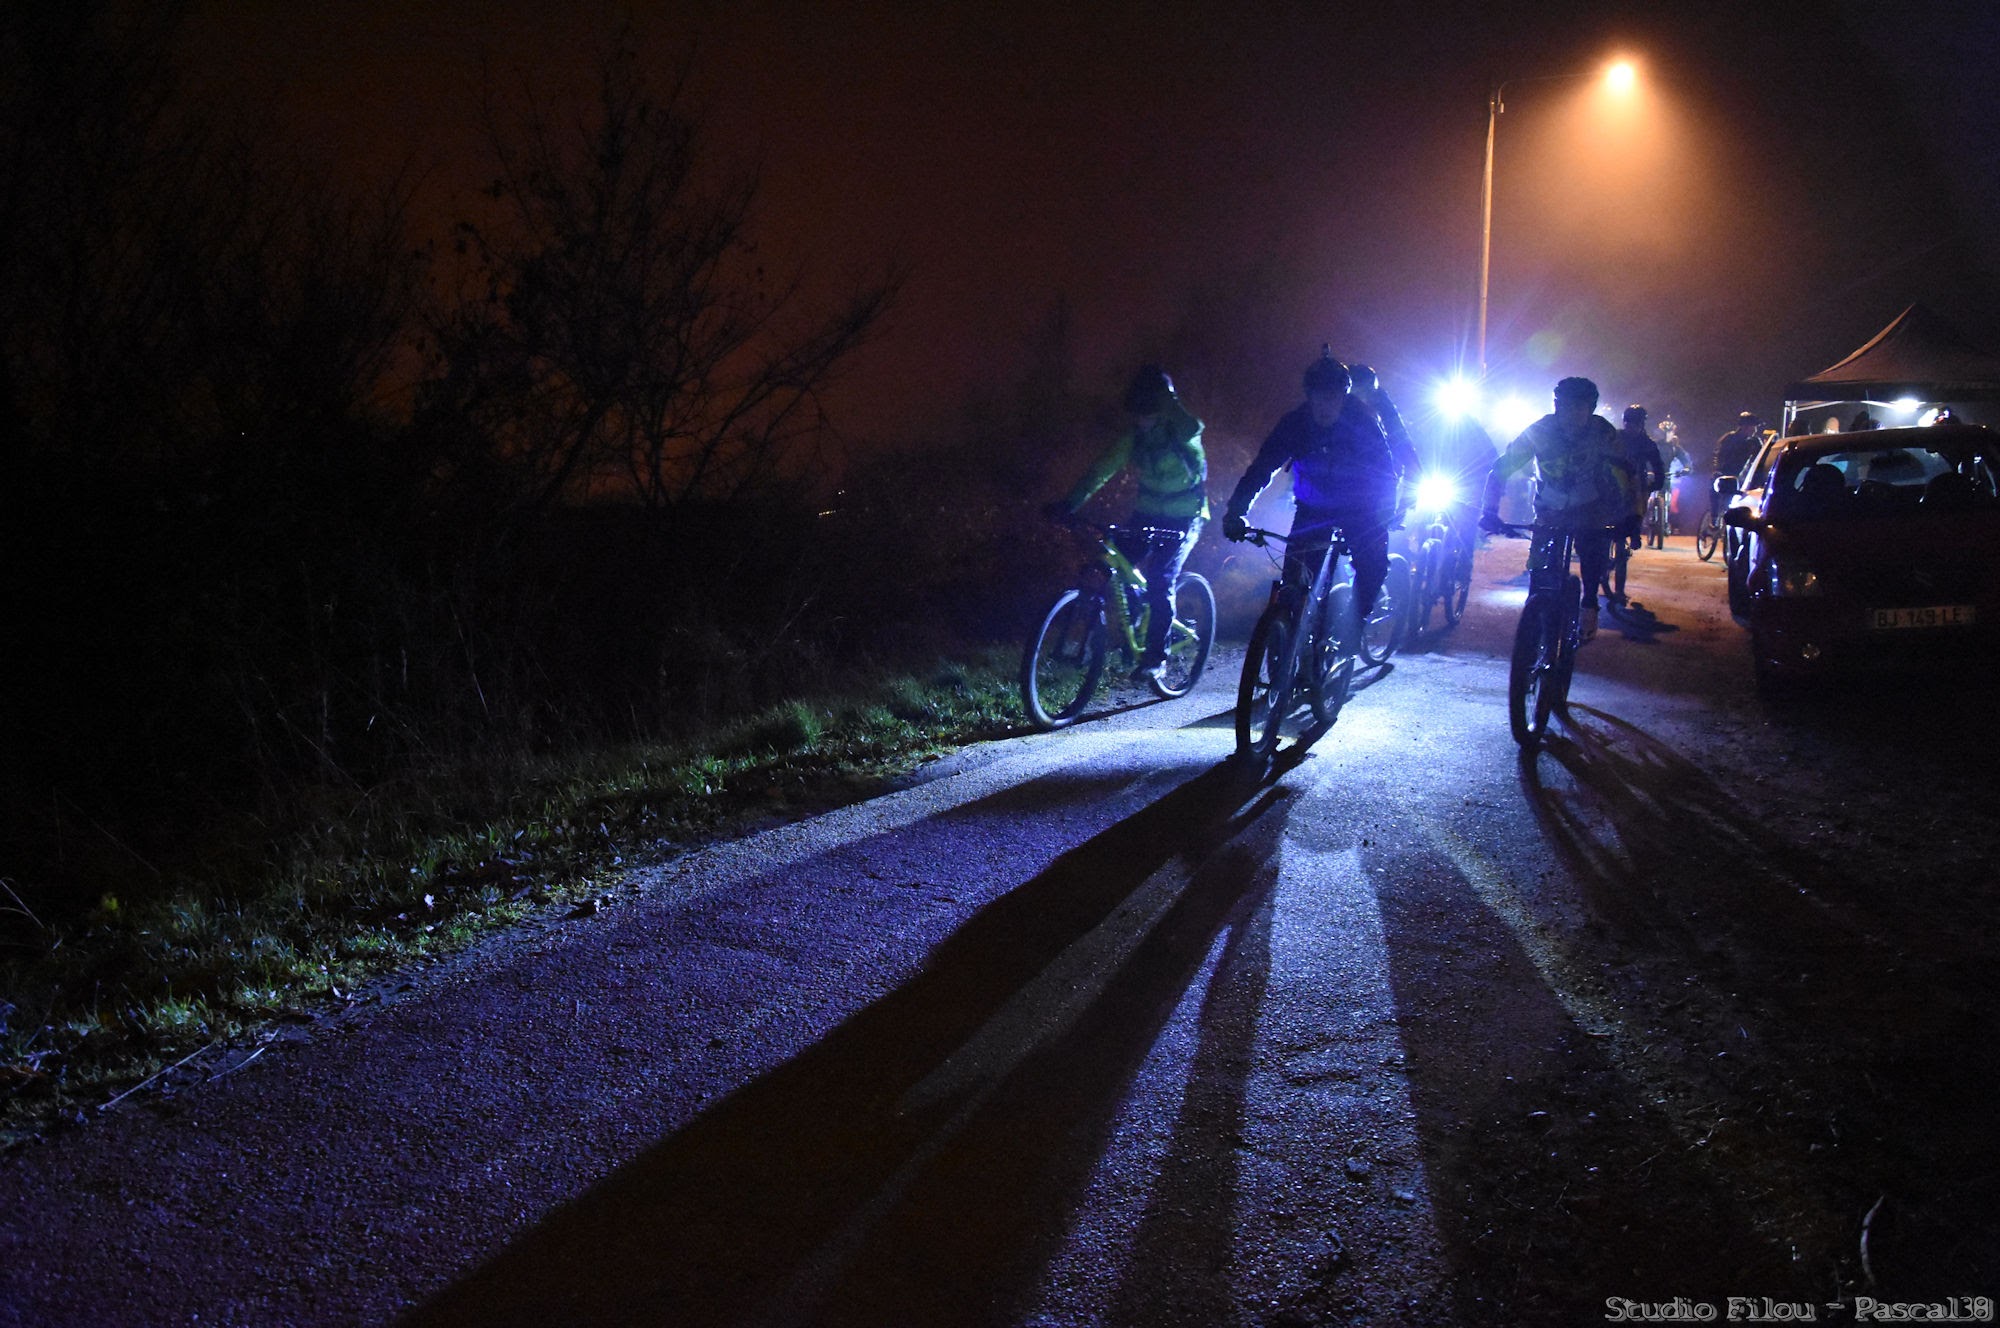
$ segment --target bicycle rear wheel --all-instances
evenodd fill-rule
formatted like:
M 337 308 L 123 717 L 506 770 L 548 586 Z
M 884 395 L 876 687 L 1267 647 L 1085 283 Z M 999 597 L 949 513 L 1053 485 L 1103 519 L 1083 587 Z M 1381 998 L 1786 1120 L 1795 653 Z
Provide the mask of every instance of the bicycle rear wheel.
M 1333 724 L 1350 693 L 1357 655 L 1352 642 L 1357 635 L 1351 587 L 1343 582 L 1331 588 L 1321 608 L 1321 622 L 1311 641 L 1311 672 L 1307 685 L 1307 699 L 1317 723 L 1323 727 Z
M 1235 717 L 1237 754 L 1261 760 L 1269 757 L 1276 747 L 1283 722 L 1290 710 L 1298 656 L 1284 604 L 1274 603 L 1267 608 L 1252 631 L 1240 681 Z
M 1032 723 L 1046 731 L 1066 726 L 1082 714 L 1096 693 L 1106 662 L 1106 634 L 1101 601 L 1073 588 L 1056 598 L 1023 656 L 1021 683 L 1024 706 Z
M 1405 618 L 1405 604 L 1410 592 L 1410 569 L 1408 559 L 1399 554 L 1391 554 L 1389 567 L 1375 605 L 1363 625 L 1358 644 L 1360 656 L 1369 665 L 1378 666 L 1386 663 L 1401 643 Z
M 1149 678 L 1150 687 L 1163 699 L 1173 699 L 1185 695 L 1201 677 L 1213 643 L 1216 618 L 1215 597 L 1209 584 L 1201 575 L 1189 573 L 1182 576 L 1175 584 L 1174 618 L 1167 637 L 1163 666 L 1158 675 Z
M 1510 727 L 1515 741 L 1525 750 L 1534 751 L 1545 735 L 1552 704 L 1553 671 L 1556 663 L 1555 634 L 1550 621 L 1554 606 L 1545 598 L 1530 598 L 1525 604 L 1517 628 L 1511 654 L 1508 693 Z

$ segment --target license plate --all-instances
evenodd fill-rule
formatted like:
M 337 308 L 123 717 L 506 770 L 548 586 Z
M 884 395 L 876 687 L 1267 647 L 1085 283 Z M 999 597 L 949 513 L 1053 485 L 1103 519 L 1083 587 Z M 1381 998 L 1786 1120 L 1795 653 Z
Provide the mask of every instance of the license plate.
M 1869 625 L 1874 630 L 1941 628 L 1968 626 L 1976 621 L 1975 605 L 1946 605 L 1940 606 L 1897 608 L 1883 608 L 1870 610 Z

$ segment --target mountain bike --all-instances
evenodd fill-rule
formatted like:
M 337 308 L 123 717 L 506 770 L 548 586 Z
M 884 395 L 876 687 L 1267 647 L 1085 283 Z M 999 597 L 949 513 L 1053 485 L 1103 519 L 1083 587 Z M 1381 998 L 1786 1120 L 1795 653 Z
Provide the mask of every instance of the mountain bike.
M 1353 622 L 1352 585 L 1335 579 L 1336 564 L 1348 552 L 1344 534 L 1336 532 L 1325 549 L 1310 585 L 1302 585 L 1282 574 L 1272 584 L 1269 600 L 1252 631 L 1241 675 L 1235 717 L 1238 755 L 1262 760 L 1276 748 L 1284 722 L 1302 703 L 1308 705 L 1320 726 L 1331 725 L 1347 698 L 1357 659 L 1358 624 Z M 1290 537 L 1252 527 L 1244 538 L 1263 548 L 1270 540 L 1285 541 Z
M 1551 715 L 1567 713 L 1568 694 L 1581 637 L 1582 580 L 1570 569 L 1580 540 L 1609 540 L 1616 528 L 1582 530 L 1541 524 L 1521 526 L 1502 523 L 1500 531 L 1510 537 L 1533 540 L 1529 590 L 1517 628 L 1511 654 L 1508 693 L 1509 720 L 1513 738 L 1527 753 L 1536 750 L 1544 740 Z
M 1118 545 L 1119 535 L 1141 542 L 1149 554 L 1160 540 L 1181 541 L 1185 532 L 1171 529 L 1085 525 L 1100 543 L 1081 571 L 1077 584 L 1056 597 L 1024 651 L 1020 686 L 1027 715 L 1036 726 L 1049 731 L 1075 722 L 1096 695 L 1113 646 L 1129 669 L 1143 656 L 1151 615 L 1145 575 Z M 1198 574 L 1183 572 L 1174 584 L 1174 617 L 1165 638 L 1163 667 L 1145 680 L 1161 700 L 1185 695 L 1201 677 L 1214 642 L 1216 603 L 1210 584 Z
M 1431 474 L 1418 483 L 1416 513 L 1422 520 L 1411 576 L 1409 634 L 1413 637 L 1428 629 L 1433 606 L 1441 606 L 1446 626 L 1454 626 L 1461 620 L 1469 594 L 1473 544 L 1453 514 L 1458 502 L 1457 484 L 1449 475 Z

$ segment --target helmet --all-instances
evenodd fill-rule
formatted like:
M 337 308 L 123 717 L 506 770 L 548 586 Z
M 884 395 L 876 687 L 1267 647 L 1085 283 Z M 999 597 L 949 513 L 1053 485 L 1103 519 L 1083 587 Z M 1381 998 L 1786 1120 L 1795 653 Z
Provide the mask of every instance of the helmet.
M 1356 363 L 1349 366 L 1350 384 L 1350 391 L 1360 395 L 1369 395 L 1378 391 L 1380 387 L 1379 378 L 1373 368 L 1365 364 Z
M 1309 394 L 1317 391 L 1347 393 L 1351 386 L 1351 376 L 1346 366 L 1333 357 L 1329 346 L 1323 345 L 1320 355 L 1303 373 L 1304 390 Z
M 1738 428 L 1749 428 L 1760 422 L 1760 417 L 1748 410 L 1739 413 L 1738 420 Z
M 1141 415 L 1154 413 L 1164 408 L 1174 396 L 1174 386 L 1168 374 L 1158 364 L 1144 364 L 1136 371 L 1124 395 L 1123 405 L 1128 412 Z
M 1626 408 L 1623 414 L 1623 422 L 1629 425 L 1637 423 L 1643 425 L 1647 417 L 1648 412 L 1644 406 L 1634 402 Z
M 1554 397 L 1557 402 L 1574 401 L 1586 401 L 1593 410 L 1599 399 L 1599 392 L 1595 383 L 1586 378 L 1571 376 L 1559 380 L 1554 387 Z

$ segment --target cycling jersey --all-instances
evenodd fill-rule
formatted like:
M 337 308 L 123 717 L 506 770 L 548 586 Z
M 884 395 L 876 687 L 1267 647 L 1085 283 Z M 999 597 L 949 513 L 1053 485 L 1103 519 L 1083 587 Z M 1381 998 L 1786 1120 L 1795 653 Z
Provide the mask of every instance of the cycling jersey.
M 1496 509 L 1500 490 L 1510 476 L 1533 463 L 1538 477 L 1535 498 L 1537 521 L 1558 521 L 1574 525 L 1617 525 L 1625 515 L 1638 510 L 1633 496 L 1637 489 L 1630 460 L 1614 426 L 1600 415 L 1590 415 L 1576 436 L 1564 435 L 1555 413 L 1536 421 L 1509 445 L 1494 465 L 1487 482 L 1487 509 Z
M 1387 514 L 1394 505 L 1398 475 L 1383 429 L 1369 409 L 1349 407 L 1328 427 L 1315 425 L 1309 404 L 1301 404 L 1283 416 L 1266 440 L 1232 494 L 1227 511 L 1238 516 L 1247 513 L 1253 501 L 1281 466 L 1292 468 L 1295 501 L 1302 507 L 1367 511 Z
M 1131 465 L 1139 487 L 1132 514 L 1139 525 L 1154 520 L 1183 527 L 1192 519 L 1205 519 L 1209 513 L 1205 488 L 1207 473 L 1205 453 L 1201 440 L 1202 424 L 1176 400 L 1170 400 L 1148 427 L 1128 429 L 1103 453 L 1068 496 L 1066 503 L 1074 512 L 1125 466 Z

